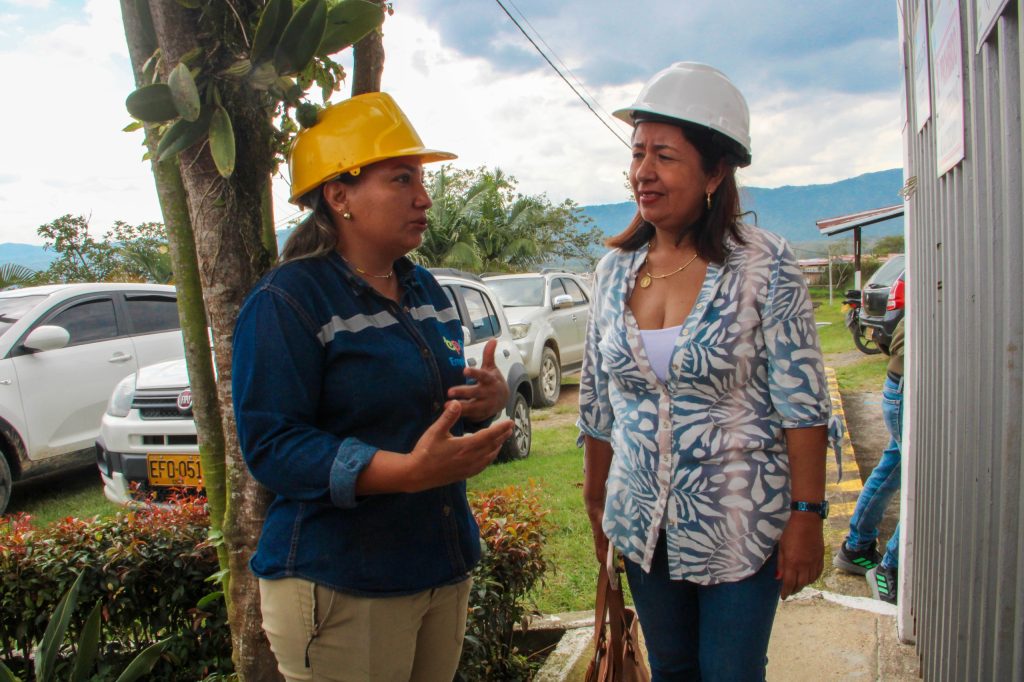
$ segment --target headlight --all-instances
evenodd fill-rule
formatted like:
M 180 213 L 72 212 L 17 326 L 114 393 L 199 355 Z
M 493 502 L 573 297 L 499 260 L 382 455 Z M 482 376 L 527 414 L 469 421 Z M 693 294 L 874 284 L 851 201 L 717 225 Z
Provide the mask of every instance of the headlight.
M 136 374 L 131 374 L 120 382 L 116 386 L 109 401 L 106 411 L 108 415 L 116 417 L 126 417 L 130 410 L 134 397 L 136 386 Z
M 530 328 L 530 323 L 518 323 L 516 324 L 511 324 L 510 329 L 511 335 L 514 340 L 518 340 L 526 337 Z

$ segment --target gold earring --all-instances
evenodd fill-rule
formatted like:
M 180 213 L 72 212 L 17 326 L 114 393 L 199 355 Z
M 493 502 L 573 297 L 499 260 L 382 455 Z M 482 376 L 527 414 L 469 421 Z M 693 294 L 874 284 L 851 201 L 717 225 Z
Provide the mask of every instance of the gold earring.
M 343 219 L 350 220 L 352 219 L 352 215 L 350 212 L 346 211 L 342 214 Z
M 712 196 L 711 192 L 707 192 L 706 195 L 706 202 L 707 208 L 709 211 L 712 207 Z

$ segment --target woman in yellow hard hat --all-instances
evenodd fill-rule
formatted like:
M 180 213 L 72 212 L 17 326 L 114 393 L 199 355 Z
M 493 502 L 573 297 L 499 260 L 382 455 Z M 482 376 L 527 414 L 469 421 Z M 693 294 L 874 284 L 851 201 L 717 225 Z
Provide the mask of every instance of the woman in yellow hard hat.
M 743 223 L 735 171 L 751 162 L 748 108 L 744 97 L 725 75 L 708 65 L 682 62 L 658 72 L 643 88 L 633 104 L 613 114 L 634 127 L 629 178 L 639 211 L 629 227 L 607 243 L 612 248 L 596 268 L 593 304 L 580 383 L 580 427 L 584 436 L 586 468 L 584 496 L 598 557 L 604 560 L 609 543 L 621 552 L 645 639 L 654 681 L 702 679 L 706 682 L 764 681 L 767 647 L 777 602 L 815 580 L 822 571 L 826 433 L 831 407 L 810 299 L 798 263 L 782 237 Z
M 508 387 L 495 365 L 493 340 L 479 369 L 466 368 L 460 318 L 431 274 L 405 258 L 422 240 L 431 201 L 424 186 L 422 164 L 455 156 L 426 148 L 404 114 L 387 93 L 360 95 L 321 111 L 316 124 L 299 133 L 289 156 L 293 201 L 313 211 L 284 246 L 283 263 L 256 285 L 241 309 L 234 338 L 233 397 L 242 452 L 254 477 L 274 494 L 251 567 L 260 580 L 263 626 L 286 680 L 451 680 L 457 668 L 465 626 L 470 572 L 480 557 L 479 532 L 467 501 L 464 481 L 490 464 L 513 429 L 510 420 L 488 425 L 508 399 Z

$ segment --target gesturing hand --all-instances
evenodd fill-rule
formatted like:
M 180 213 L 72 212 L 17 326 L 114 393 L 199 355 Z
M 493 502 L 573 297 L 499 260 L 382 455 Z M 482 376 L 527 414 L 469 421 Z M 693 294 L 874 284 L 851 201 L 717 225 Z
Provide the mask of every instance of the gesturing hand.
M 423 490 L 470 478 L 481 471 L 495 459 L 503 444 L 513 432 L 513 421 L 503 420 L 472 434 L 459 437 L 451 435 L 450 430 L 461 416 L 462 408 L 460 402 L 452 401 L 447 403 L 443 412 L 418 440 L 410 455 L 415 475 L 416 489 Z
M 480 368 L 465 367 L 464 375 L 474 383 L 453 387 L 448 392 L 448 398 L 459 401 L 462 408 L 462 418 L 476 422 L 491 418 L 502 410 L 508 401 L 509 391 L 505 378 L 495 364 L 496 339 L 491 339 L 485 346 L 483 353 L 483 360 Z

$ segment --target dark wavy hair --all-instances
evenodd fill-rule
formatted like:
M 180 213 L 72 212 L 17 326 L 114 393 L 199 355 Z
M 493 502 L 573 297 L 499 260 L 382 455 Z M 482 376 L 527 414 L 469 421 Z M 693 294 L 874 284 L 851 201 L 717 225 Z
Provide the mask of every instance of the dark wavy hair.
M 318 257 L 326 255 L 337 248 L 338 233 L 326 201 L 323 200 L 322 190 L 325 183 L 322 183 L 299 198 L 298 205 L 312 211 L 295 228 L 284 244 L 280 258 L 281 263 L 293 260 Z M 349 185 L 356 185 L 359 177 L 346 173 L 327 181 L 337 180 Z
M 699 153 L 704 173 L 712 174 L 723 161 L 727 168 L 725 177 L 712 197 L 712 204 L 694 224 L 688 227 L 685 234 L 691 234 L 697 254 L 707 262 L 722 263 L 728 255 L 727 240 L 729 236 L 741 245 L 745 243 L 739 227 L 740 218 L 745 215 L 741 210 L 739 192 L 735 177 L 738 162 L 734 142 L 726 139 L 720 134 L 705 127 L 669 118 L 646 115 L 642 119 L 638 117 L 637 123 L 646 121 L 668 123 L 680 128 L 685 138 Z M 622 232 L 606 240 L 606 246 L 633 252 L 648 243 L 655 233 L 654 226 L 642 218 L 638 210 L 628 227 Z

